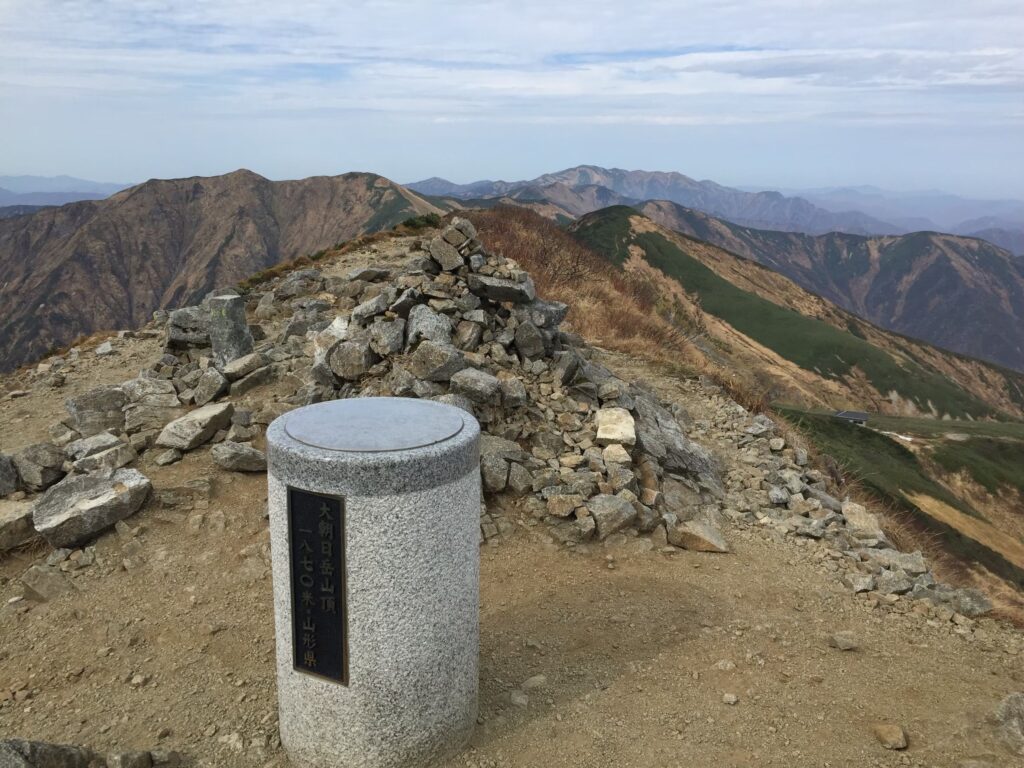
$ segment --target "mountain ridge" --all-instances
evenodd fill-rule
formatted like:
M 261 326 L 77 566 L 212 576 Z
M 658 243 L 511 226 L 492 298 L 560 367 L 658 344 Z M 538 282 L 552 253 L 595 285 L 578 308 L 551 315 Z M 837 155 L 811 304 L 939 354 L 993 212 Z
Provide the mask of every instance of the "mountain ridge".
M 1024 370 L 1024 267 L 1011 254 L 981 239 L 935 232 L 918 232 L 905 235 L 870 237 L 840 233 L 813 236 L 745 227 L 666 201 L 646 201 L 636 209 L 670 229 L 704 240 L 770 267 L 796 281 L 801 286 L 882 327 L 938 345 L 955 352 L 983 358 L 1016 370 Z
M 459 185 L 437 177 L 405 185 L 410 189 L 427 194 L 460 197 L 503 196 L 527 186 L 543 186 L 557 182 L 571 187 L 588 186 L 604 186 L 622 197 L 635 200 L 666 199 L 752 226 L 770 225 L 785 231 L 805 231 L 818 233 L 836 230 L 864 234 L 897 233 L 900 228 L 857 211 L 834 213 L 813 205 L 805 199 L 785 196 L 777 192 L 752 193 L 721 185 L 709 180 L 698 181 L 677 172 L 647 171 L 633 171 L 616 168 L 609 169 L 593 165 L 580 165 L 557 172 L 544 174 L 534 179 L 513 182 L 499 181 L 480 181 Z
M 81 201 L 0 221 L 0 303 L 12 308 L 0 321 L 0 369 L 7 370 L 85 334 L 103 329 L 133 327 L 143 324 L 155 309 L 177 306 L 199 298 L 215 288 L 230 285 L 278 262 L 304 256 L 364 233 L 388 228 L 409 216 L 439 211 L 436 207 L 384 177 L 365 173 L 312 177 L 306 180 L 275 182 L 243 169 L 221 176 L 166 180 L 152 179 L 100 201 Z

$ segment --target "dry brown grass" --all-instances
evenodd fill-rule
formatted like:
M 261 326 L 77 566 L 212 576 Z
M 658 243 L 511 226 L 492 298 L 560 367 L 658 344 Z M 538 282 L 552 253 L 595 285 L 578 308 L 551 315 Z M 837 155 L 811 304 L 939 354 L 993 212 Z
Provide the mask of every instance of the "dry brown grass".
M 665 299 L 647 280 L 621 271 L 581 244 L 553 222 L 527 209 L 501 206 L 487 211 L 459 212 L 474 222 L 482 240 L 492 252 L 512 259 L 531 274 L 542 297 L 569 304 L 568 326 L 594 344 L 653 360 L 670 361 L 695 369 L 702 364 L 702 356 L 688 340 L 685 331 L 659 313 L 659 303 Z

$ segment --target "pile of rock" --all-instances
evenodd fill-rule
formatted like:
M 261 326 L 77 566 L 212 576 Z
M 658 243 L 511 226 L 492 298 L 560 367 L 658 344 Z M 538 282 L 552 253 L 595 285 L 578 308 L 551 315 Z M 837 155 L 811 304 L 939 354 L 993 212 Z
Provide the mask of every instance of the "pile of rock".
M 921 552 L 905 553 L 897 551 L 882 529 L 879 519 L 862 505 L 833 495 L 833 479 L 809 465 L 807 450 L 789 447 L 772 420 L 764 415 L 752 416 L 736 403 L 725 400 L 714 421 L 695 424 L 696 430 L 713 439 L 727 438 L 740 448 L 740 463 L 726 474 L 725 511 L 732 518 L 759 524 L 775 534 L 820 542 L 827 546 L 830 567 L 853 593 L 864 593 L 869 600 L 890 605 L 903 598 L 928 607 L 938 617 L 946 621 L 973 618 L 991 610 L 991 602 L 975 589 L 955 589 L 937 582 Z

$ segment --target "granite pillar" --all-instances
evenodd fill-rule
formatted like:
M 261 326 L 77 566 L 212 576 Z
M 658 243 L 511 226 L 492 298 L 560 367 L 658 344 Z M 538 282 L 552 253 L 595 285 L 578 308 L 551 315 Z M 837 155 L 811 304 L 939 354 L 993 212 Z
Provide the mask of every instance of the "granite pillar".
M 270 522 L 272 546 L 280 730 L 282 743 L 294 763 L 312 768 L 409 768 L 426 765 L 460 748 L 469 736 L 477 718 L 479 626 L 479 424 L 464 410 L 431 401 L 395 398 L 358 398 L 320 403 L 289 412 L 273 422 L 267 431 Z

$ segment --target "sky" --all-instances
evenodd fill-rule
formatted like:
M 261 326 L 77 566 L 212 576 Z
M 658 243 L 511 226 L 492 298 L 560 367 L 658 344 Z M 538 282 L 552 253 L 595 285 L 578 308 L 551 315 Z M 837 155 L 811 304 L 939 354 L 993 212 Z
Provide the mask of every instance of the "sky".
M 671 170 L 732 185 L 790 188 L 872 184 L 893 189 L 936 188 L 973 196 L 1024 197 L 1024 4 L 1017 0 L 817 0 L 608 2 L 604 0 L 357 2 L 337 0 L 0 0 L 0 174 L 72 175 L 104 181 L 137 182 L 150 178 L 221 174 L 243 166 L 276 180 L 365 169 L 404 183 L 435 175 L 461 182 L 484 178 L 523 179 L 582 163 L 634 169 Z

